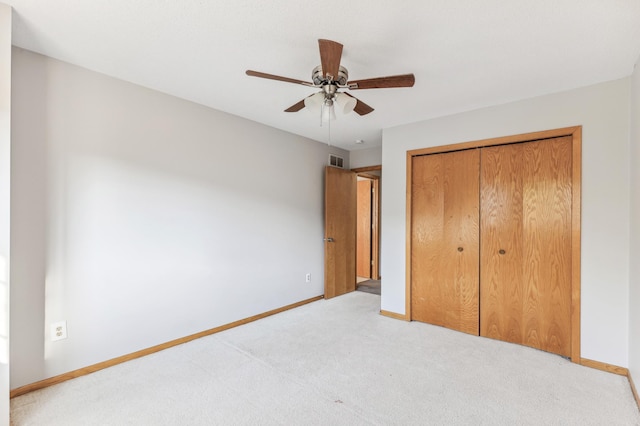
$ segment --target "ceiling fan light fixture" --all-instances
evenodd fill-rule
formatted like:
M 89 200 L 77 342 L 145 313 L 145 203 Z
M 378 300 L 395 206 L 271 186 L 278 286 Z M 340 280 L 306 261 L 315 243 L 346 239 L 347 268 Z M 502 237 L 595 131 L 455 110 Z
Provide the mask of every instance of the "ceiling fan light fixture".
M 325 96 L 324 92 L 319 92 L 305 98 L 304 103 L 305 107 L 312 112 L 317 112 L 322 106 L 324 104 Z
M 357 103 L 357 101 L 355 98 L 343 93 L 335 93 L 335 103 L 339 111 L 343 114 L 347 114 L 354 110 Z

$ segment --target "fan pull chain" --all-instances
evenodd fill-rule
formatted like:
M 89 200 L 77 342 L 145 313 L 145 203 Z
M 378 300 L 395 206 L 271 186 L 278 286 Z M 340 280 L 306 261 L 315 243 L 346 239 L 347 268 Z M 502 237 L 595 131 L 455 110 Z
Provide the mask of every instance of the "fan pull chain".
M 328 141 L 327 143 L 330 148 L 331 145 L 331 117 L 329 113 L 328 120 Z

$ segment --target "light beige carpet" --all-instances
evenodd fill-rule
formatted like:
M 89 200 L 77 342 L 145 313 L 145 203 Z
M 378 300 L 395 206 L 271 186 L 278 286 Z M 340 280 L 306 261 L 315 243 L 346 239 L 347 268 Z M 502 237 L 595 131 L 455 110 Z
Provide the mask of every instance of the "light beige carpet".
M 367 293 L 356 292 L 334 299 L 320 301 L 249 324 L 45 389 L 12 399 L 12 425 L 396 425 L 640 425 L 640 416 L 626 378 L 577 365 L 557 356 L 520 346 L 472 336 L 417 322 L 410 323 L 379 316 L 380 297 Z

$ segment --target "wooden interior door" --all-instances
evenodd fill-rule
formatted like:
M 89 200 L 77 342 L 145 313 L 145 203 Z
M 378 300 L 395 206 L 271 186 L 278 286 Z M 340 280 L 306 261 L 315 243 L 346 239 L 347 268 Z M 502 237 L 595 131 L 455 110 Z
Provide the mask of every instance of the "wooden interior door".
M 480 333 L 484 336 L 521 344 L 569 357 L 571 353 L 571 260 L 572 168 L 572 141 L 570 136 L 546 140 L 483 148 L 481 159 L 481 266 Z
M 372 278 L 371 269 L 372 271 L 372 181 L 368 179 L 364 179 L 357 182 L 357 234 L 356 257 L 356 273 L 358 277 L 367 278 Z
M 327 166 L 325 172 L 325 298 L 332 298 L 355 290 L 356 284 L 356 254 L 355 250 L 356 242 L 356 174 L 350 171 Z
M 412 157 L 411 228 L 411 319 L 438 325 L 476 335 L 479 333 L 479 222 L 479 153 L 477 149 Z

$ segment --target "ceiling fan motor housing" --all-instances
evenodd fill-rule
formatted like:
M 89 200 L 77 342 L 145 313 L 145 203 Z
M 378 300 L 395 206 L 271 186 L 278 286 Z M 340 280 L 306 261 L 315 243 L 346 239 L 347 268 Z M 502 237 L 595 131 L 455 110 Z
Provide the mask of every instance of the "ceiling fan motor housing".
M 324 74 L 321 65 L 319 65 L 313 69 L 312 74 L 312 80 L 315 86 L 320 86 L 330 84 L 328 80 L 324 78 Z M 346 68 L 340 65 L 337 78 L 336 79 L 335 75 L 331 83 L 336 84 L 340 86 L 346 86 L 348 79 L 348 72 Z

